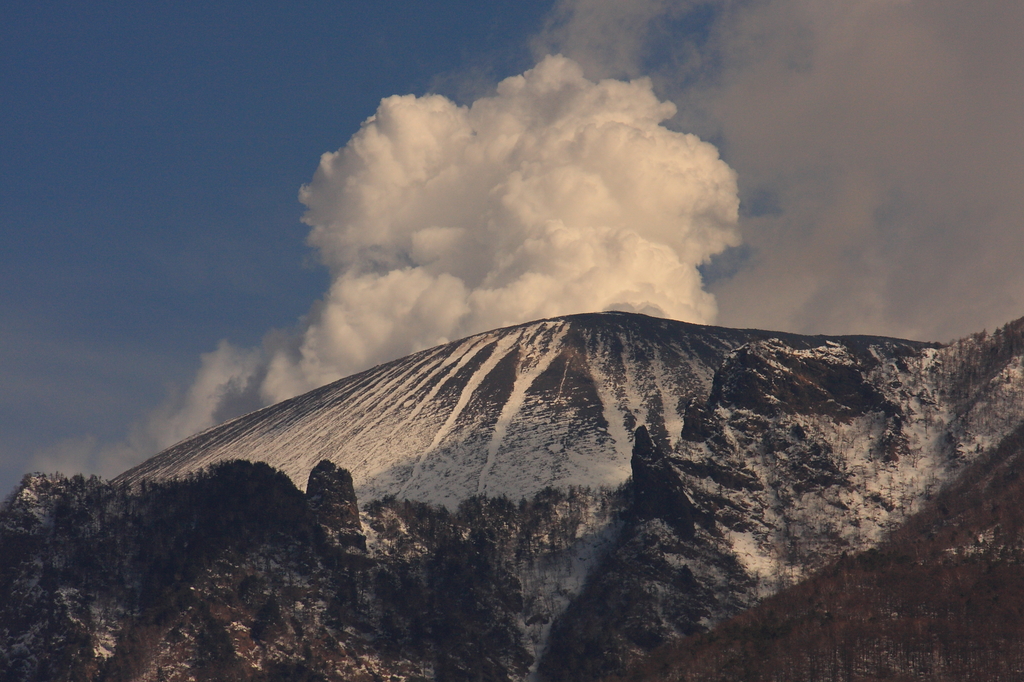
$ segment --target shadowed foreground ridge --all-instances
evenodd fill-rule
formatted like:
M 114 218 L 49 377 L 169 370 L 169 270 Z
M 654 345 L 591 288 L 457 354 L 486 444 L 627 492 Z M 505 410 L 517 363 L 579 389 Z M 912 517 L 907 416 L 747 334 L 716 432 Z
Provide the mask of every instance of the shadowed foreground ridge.
M 127 489 L 94 478 L 28 477 L 0 514 L 0 543 L 4 550 L 0 576 L 0 680 L 235 680 L 522 679 L 533 659 L 518 626 L 522 611 L 536 610 L 544 620 L 545 604 L 530 603 L 516 574 L 522 563 L 558 562 L 579 545 L 593 496 L 585 491 L 549 491 L 515 504 L 503 498 L 472 498 L 454 512 L 414 502 L 389 500 L 370 504 L 359 521 L 353 496 L 298 491 L 287 477 L 264 464 L 235 461 L 188 479 Z M 349 477 L 329 464 L 314 469 L 314 479 Z M 378 551 L 367 553 L 365 531 L 373 534 Z

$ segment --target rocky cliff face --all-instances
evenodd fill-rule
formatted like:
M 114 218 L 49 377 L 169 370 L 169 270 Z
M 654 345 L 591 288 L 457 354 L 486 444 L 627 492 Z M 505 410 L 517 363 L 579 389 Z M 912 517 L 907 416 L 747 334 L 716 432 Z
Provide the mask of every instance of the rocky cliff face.
M 366 551 L 366 541 L 364 536 L 351 474 L 345 470 L 337 468 L 331 461 L 324 460 L 317 464 L 310 473 L 306 488 L 307 503 L 330 542 L 342 547 L 357 548 Z
M 945 346 L 869 337 L 824 338 L 710 328 L 619 314 L 570 317 L 493 332 L 418 354 L 212 429 L 162 454 L 110 484 L 95 480 L 32 476 L 0 509 L 0 679 L 283 679 L 594 680 L 635 671 L 682 641 L 693 641 L 773 595 L 786 594 L 841 559 L 878 547 L 959 485 L 971 490 L 972 475 L 1024 422 L 1024 321 Z
M 668 643 L 620 668 L 622 679 L 691 682 L 765 682 L 777 680 L 826 680 L 840 682 L 869 679 L 974 680 L 1017 680 L 1024 676 L 1024 570 L 1024 507 L 1020 503 L 1024 490 L 1024 428 L 1019 428 L 978 459 L 890 537 L 866 552 L 846 555 L 808 579 L 783 590 L 706 633 Z

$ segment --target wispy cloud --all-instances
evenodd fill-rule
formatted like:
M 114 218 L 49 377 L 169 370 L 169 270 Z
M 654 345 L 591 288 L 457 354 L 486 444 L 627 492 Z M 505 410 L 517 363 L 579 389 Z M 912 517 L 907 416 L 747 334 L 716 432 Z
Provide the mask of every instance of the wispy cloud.
M 1024 315 L 1024 192 L 1024 92 L 1019 85 L 1024 79 L 1024 4 L 989 0 L 968 5 L 950 0 L 848 0 L 826 3 L 803 0 L 733 0 L 650 2 L 632 11 L 629 4 L 578 0 L 560 3 L 556 25 L 542 37 L 546 44 L 607 73 L 641 66 L 649 70 L 660 95 L 678 103 L 681 111 L 673 123 L 714 140 L 737 173 L 746 209 L 740 226 L 750 256 L 734 275 L 715 282 L 723 324 L 782 328 L 810 332 L 862 332 L 945 339 Z M 701 32 L 669 36 L 657 29 L 682 17 L 702 23 Z

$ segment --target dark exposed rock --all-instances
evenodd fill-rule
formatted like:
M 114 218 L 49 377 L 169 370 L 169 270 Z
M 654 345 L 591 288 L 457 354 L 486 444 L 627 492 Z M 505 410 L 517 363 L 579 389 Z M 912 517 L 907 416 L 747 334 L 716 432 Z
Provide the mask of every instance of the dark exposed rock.
M 635 430 L 633 452 L 631 462 L 634 498 L 631 513 L 637 521 L 660 519 L 672 527 L 679 537 L 688 540 L 693 538 L 696 513 L 677 472 L 654 444 L 645 426 L 640 426 Z
M 321 460 L 310 473 L 306 491 L 307 501 L 318 521 L 332 540 L 345 547 L 354 547 L 366 550 L 366 540 L 363 534 L 352 477 L 347 470 L 341 469 L 328 460 Z
M 719 431 L 715 417 L 703 402 L 694 398 L 688 401 L 683 416 L 683 427 L 681 433 L 681 438 L 686 441 L 693 442 L 702 442 L 714 437 Z
M 711 459 L 700 461 L 684 461 L 678 462 L 678 467 L 687 474 L 701 478 L 708 478 L 719 485 L 734 491 L 748 490 L 753 491 L 763 490 L 764 486 L 753 472 L 743 470 L 725 466 Z
M 754 341 L 734 351 L 716 373 L 709 403 L 750 410 L 769 417 L 784 413 L 823 415 L 845 421 L 877 409 L 885 401 L 878 389 L 865 379 L 863 371 L 877 361 L 870 357 L 850 357 L 855 363 L 828 360 L 827 356 L 798 355 L 780 340 Z
M 903 416 L 897 412 L 887 419 L 886 428 L 879 441 L 878 448 L 884 460 L 893 463 L 898 462 L 901 458 L 910 454 L 907 437 L 903 432 Z
M 632 463 L 631 504 L 623 513 L 624 525 L 613 549 L 594 573 L 581 594 L 554 624 L 548 648 L 538 667 L 542 679 L 561 682 L 585 682 L 618 674 L 662 644 L 706 630 L 703 624 L 713 611 L 727 607 L 713 582 L 697 576 L 691 566 L 713 566 L 718 577 L 737 586 L 750 581 L 734 558 L 715 551 L 706 529 L 715 527 L 715 518 L 706 511 L 698 510 L 690 499 L 677 462 L 659 449 L 643 425 L 635 430 Z

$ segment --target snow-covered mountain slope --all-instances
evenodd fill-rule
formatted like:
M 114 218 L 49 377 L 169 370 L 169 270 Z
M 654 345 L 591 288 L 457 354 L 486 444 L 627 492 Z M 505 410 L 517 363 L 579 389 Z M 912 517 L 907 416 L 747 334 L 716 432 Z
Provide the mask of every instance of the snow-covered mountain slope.
M 936 498 L 938 492 L 961 483 L 962 475 L 1018 435 L 1024 424 L 1024 319 L 988 335 L 978 334 L 945 346 L 926 346 L 876 338 L 811 339 L 772 337 L 751 340 L 728 354 L 716 370 L 707 399 L 695 399 L 682 409 L 682 432 L 671 450 L 641 445 L 640 429 L 632 471 L 633 521 L 619 536 L 619 542 L 551 629 L 549 652 L 539 667 L 544 678 L 564 682 L 600 679 L 623 674 L 623 661 L 642 661 L 653 648 L 714 626 L 781 589 L 799 582 L 847 553 L 852 555 L 877 546 Z
M 628 477 L 633 429 L 643 423 L 661 450 L 693 459 L 697 416 L 718 381 L 726 391 L 711 408 L 727 426 L 729 447 L 717 446 L 717 457 L 735 461 L 785 455 L 785 443 L 752 445 L 736 437 L 745 415 L 757 413 L 766 424 L 784 421 L 793 434 L 806 429 L 827 452 L 818 454 L 843 469 L 843 477 L 860 477 L 863 496 L 913 478 L 898 505 L 903 506 L 944 480 L 950 436 L 943 427 L 956 421 L 957 408 L 945 386 L 958 348 L 876 337 L 817 337 L 703 326 L 625 313 L 602 313 L 557 318 L 486 332 L 393 361 L 213 428 L 177 444 L 119 477 L 123 483 L 179 477 L 229 459 L 261 460 L 285 472 L 301 488 L 315 464 L 324 458 L 352 472 L 359 500 L 372 500 L 389 495 L 450 506 L 477 493 L 518 499 L 548 487 L 585 486 L 595 488 L 619 485 Z M 976 434 L 961 428 L 954 439 L 976 449 L 993 443 L 1016 422 L 1013 409 L 974 420 Z M 907 455 L 894 483 L 888 470 L 863 471 L 866 462 Z M 996 387 L 1019 386 L 1011 367 Z M 762 483 L 771 487 L 780 475 L 777 471 Z
M 857 551 L 876 544 L 977 455 L 995 445 L 1024 419 L 1024 370 L 1021 365 L 1020 321 L 991 336 L 976 335 L 946 346 L 878 337 L 818 337 L 702 326 L 626 313 L 603 313 L 556 318 L 483 333 L 385 364 L 211 429 L 169 449 L 119 477 L 126 483 L 179 477 L 231 458 L 265 462 L 287 474 L 301 489 L 313 467 L 324 458 L 351 472 L 360 501 L 396 497 L 455 507 L 472 495 L 506 496 L 515 501 L 549 487 L 615 488 L 629 477 L 634 428 L 645 425 L 654 446 L 672 462 L 668 473 L 715 538 L 716 552 L 737 557 L 756 584 L 749 598 L 768 594 L 845 551 Z
M 549 486 L 616 486 L 628 477 L 632 430 L 643 422 L 669 447 L 679 439 L 682 406 L 692 397 L 707 397 L 715 370 L 729 351 L 765 333 L 730 330 L 620 313 L 563 317 L 492 331 L 421 352 L 366 371 L 213 428 L 176 445 L 119 477 L 123 482 L 178 477 L 230 458 L 264 461 L 288 474 L 301 487 L 311 468 L 325 458 L 352 472 L 361 501 L 391 495 L 452 506 L 475 493 L 521 498 Z

